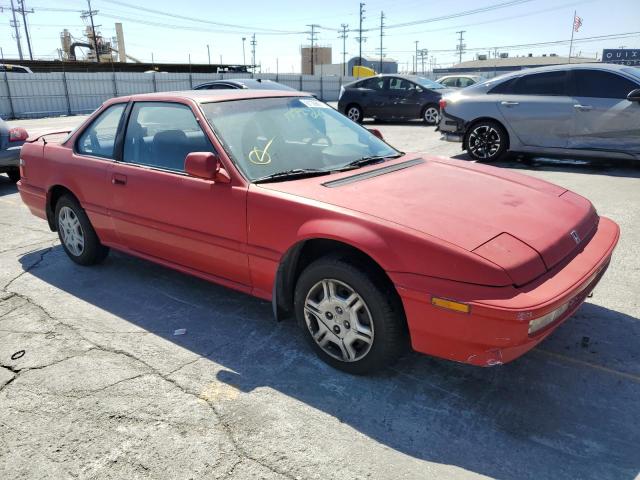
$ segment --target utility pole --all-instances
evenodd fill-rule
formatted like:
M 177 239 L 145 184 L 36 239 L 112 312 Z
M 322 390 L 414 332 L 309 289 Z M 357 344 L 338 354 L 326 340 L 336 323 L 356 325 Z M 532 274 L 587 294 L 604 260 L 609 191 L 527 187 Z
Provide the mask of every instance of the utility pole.
M 428 49 L 422 49 L 417 53 L 420 55 L 421 61 L 421 69 L 423 76 L 425 73 L 425 57 L 429 56 L 428 55 Z
M 246 37 L 242 37 L 242 42 L 243 60 L 243 65 L 246 65 L 245 52 L 245 45 Z
M 256 48 L 257 42 L 255 38 L 255 34 L 256 33 L 252 34 L 252 39 L 250 42 L 250 44 L 252 48 L 252 62 L 253 70 L 255 73 L 256 57 Z
M 361 2 L 359 5 L 359 36 L 356 38 L 359 43 L 359 47 L 358 66 L 362 66 L 362 42 L 366 40 L 362 35 L 363 31 L 363 24 L 365 9 L 364 10 L 365 3 Z
M 98 11 L 96 10 L 92 10 L 91 5 L 91 0 L 87 0 L 88 7 L 88 11 L 83 11 L 81 17 L 85 18 L 89 16 L 90 20 L 91 26 L 94 45 L 94 50 L 96 57 L 96 62 L 100 64 L 100 56 L 98 46 L 98 42 L 95 29 L 94 18 L 93 20 L 94 15 L 97 15 Z
M 210 47 L 210 45 L 209 44 L 206 45 L 207 49 L 208 59 L 208 64 L 211 65 Z
M 11 8 L 13 16 L 13 21 L 9 25 L 15 28 L 15 37 L 17 42 L 17 46 L 20 60 L 23 60 L 23 56 L 20 37 L 19 24 L 16 18 L 16 10 L 14 6 L 13 0 L 11 0 Z
M 346 43 L 348 24 L 341 24 L 342 32 L 342 33 L 337 37 L 342 39 L 343 41 L 343 49 L 342 53 L 343 59 L 343 76 L 346 76 Z
M 383 41 L 384 31 L 383 33 L 384 25 L 384 19 L 385 17 L 384 12 L 381 11 L 380 18 L 380 56 L 379 69 L 379 73 L 384 73 L 382 72 L 383 64 L 383 51 L 384 53 L 383 45 Z
M 314 24 L 306 25 L 311 28 L 309 40 L 310 40 L 310 74 L 314 76 L 315 57 L 314 59 L 315 50 L 314 45 L 317 40 L 316 28 L 320 25 Z
M 459 34 L 459 44 L 455 47 L 458 51 L 459 55 L 459 63 L 462 63 L 462 54 L 464 53 L 464 49 L 467 45 L 463 43 L 463 34 L 467 31 L 458 31 L 455 33 Z
M 34 13 L 33 9 L 29 10 L 25 10 L 24 0 L 18 0 L 21 8 L 20 9 L 22 14 L 24 31 L 28 47 L 30 60 L 33 60 L 33 57 L 28 27 L 26 15 L 28 13 Z
M 414 74 L 417 74 L 418 66 L 418 47 L 419 41 L 416 40 L 415 43 L 415 47 L 414 66 L 414 71 L 413 69 Z

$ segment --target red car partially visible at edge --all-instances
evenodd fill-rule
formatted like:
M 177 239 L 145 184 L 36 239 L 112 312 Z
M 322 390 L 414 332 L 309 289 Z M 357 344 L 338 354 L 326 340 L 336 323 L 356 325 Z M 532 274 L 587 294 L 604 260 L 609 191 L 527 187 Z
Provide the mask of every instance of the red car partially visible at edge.
M 100 263 L 112 248 L 272 301 L 276 317 L 294 315 L 311 347 L 327 364 L 352 373 L 364 373 L 385 367 L 407 349 L 474 365 L 489 366 L 511 361 L 533 348 L 579 308 L 604 274 L 620 234 L 614 221 L 598 216 L 590 201 L 564 188 L 531 177 L 483 165 L 401 152 L 310 95 L 297 92 L 242 90 L 236 91 L 197 91 L 136 95 L 109 100 L 69 136 L 58 143 L 39 138 L 22 147 L 20 195 L 33 214 L 47 220 L 52 230 L 57 230 L 64 250 L 78 265 Z

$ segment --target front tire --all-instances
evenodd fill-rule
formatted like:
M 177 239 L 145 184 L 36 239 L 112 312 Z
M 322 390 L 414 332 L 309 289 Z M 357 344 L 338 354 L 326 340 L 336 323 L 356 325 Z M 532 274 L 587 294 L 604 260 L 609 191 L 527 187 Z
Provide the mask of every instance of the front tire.
M 92 226 L 88 217 L 76 199 L 69 195 L 63 195 L 56 204 L 55 213 L 56 225 L 60 241 L 66 253 L 75 263 L 85 266 L 93 265 L 102 262 L 108 255 L 109 249 L 101 244 L 95 231 Z
M 353 265 L 336 256 L 329 256 L 315 261 L 302 272 L 296 284 L 294 302 L 296 317 L 305 337 L 317 355 L 325 362 L 335 368 L 353 374 L 364 374 L 379 370 L 393 363 L 406 349 L 406 325 L 400 302 L 392 288 L 379 276 L 367 272 L 365 268 Z
M 505 129 L 499 123 L 489 120 L 485 120 L 474 124 L 469 128 L 464 140 L 464 147 L 469 155 L 473 160 L 485 162 L 490 162 L 498 160 L 503 157 L 507 150 L 508 146 L 508 135 Z
M 362 123 L 364 119 L 364 114 L 360 106 L 356 104 L 349 104 L 345 110 L 345 115 L 351 120 L 357 123 Z

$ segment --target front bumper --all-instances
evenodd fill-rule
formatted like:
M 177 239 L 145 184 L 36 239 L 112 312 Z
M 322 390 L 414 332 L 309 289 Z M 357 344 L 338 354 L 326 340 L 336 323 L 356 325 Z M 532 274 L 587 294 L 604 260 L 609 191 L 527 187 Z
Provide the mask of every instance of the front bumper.
M 601 217 L 596 233 L 575 257 L 558 265 L 537 279 L 523 286 L 489 287 L 444 280 L 404 273 L 389 273 L 403 301 L 413 347 L 416 351 L 473 365 L 488 366 L 505 363 L 514 360 L 536 346 L 577 310 L 597 284 L 606 270 L 619 237 L 619 227 L 607 218 Z M 470 313 L 461 313 L 443 309 L 431 304 L 432 296 L 448 298 L 471 305 Z M 539 331 L 529 334 L 529 322 L 544 316 L 565 305 L 566 309 L 557 319 Z

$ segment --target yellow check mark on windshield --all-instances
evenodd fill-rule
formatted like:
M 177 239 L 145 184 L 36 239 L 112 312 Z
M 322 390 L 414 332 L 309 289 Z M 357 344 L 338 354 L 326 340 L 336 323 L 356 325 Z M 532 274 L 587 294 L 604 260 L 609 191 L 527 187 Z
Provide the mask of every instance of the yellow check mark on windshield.
M 261 150 L 256 147 L 249 153 L 249 160 L 253 163 L 259 165 L 265 165 L 271 163 L 271 158 L 269 154 L 268 155 L 268 150 L 275 138 L 274 136 L 267 144 L 263 150 Z

